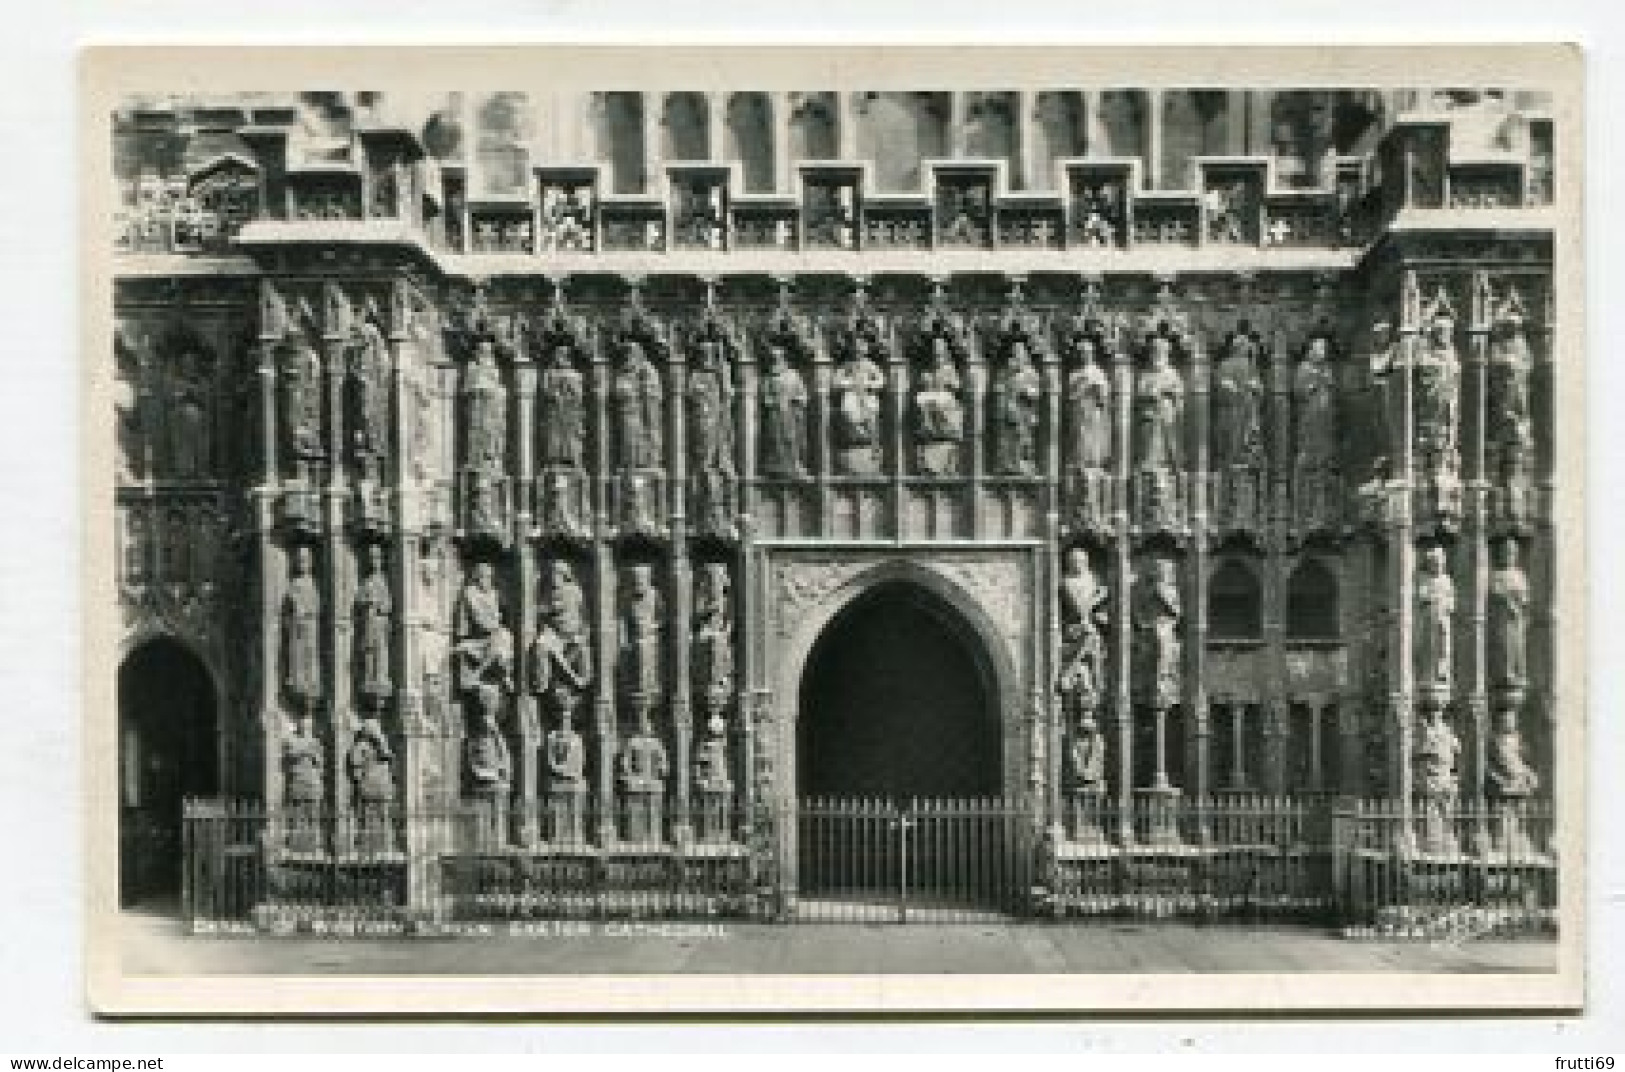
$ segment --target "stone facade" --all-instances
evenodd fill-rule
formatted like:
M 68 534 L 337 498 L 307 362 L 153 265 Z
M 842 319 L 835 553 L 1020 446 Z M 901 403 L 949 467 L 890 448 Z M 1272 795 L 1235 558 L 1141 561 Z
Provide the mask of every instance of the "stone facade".
M 489 809 L 493 839 L 511 850 L 706 844 L 745 858 L 792 857 L 784 830 L 756 830 L 753 808 L 794 799 L 798 674 L 821 628 L 852 597 L 885 580 L 924 586 L 963 616 L 988 648 L 1002 720 L 1001 785 L 1056 845 L 1068 800 L 1123 801 L 1241 791 L 1445 802 L 1524 798 L 1553 785 L 1552 124 L 1534 93 L 1116 92 L 603 94 L 568 100 L 454 93 L 428 114 L 403 115 L 378 94 L 135 102 L 116 118 L 121 204 L 116 302 L 119 582 L 128 649 L 159 634 L 186 641 L 218 682 L 224 789 L 282 815 L 269 852 L 299 852 L 304 812 L 344 816 L 342 851 L 404 860 L 411 897 L 433 898 L 437 842 L 412 821 L 469 802 Z

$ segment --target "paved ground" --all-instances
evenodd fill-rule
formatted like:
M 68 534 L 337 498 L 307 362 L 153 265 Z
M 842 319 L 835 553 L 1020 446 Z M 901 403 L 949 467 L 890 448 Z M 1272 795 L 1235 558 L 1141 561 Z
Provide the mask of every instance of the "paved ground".
M 896 925 L 892 924 L 713 925 L 601 924 L 532 925 L 539 934 L 421 938 L 203 937 L 185 935 L 172 916 L 131 912 L 124 916 L 124 971 L 138 975 L 332 974 L 801 973 L 1264 972 L 1545 972 L 1555 970 L 1555 943 L 1544 941 L 1407 942 L 1346 939 L 1312 928 L 1154 923 Z

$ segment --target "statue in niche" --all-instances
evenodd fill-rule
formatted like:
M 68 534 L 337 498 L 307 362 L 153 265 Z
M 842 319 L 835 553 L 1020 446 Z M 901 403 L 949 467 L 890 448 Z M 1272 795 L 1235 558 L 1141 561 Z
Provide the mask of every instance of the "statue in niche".
M 575 366 L 571 347 L 561 344 L 553 347 L 548 360 L 539 377 L 537 419 L 540 430 L 541 448 L 539 461 L 542 467 L 583 468 L 587 415 L 583 375 Z
M 586 753 L 583 737 L 574 729 L 572 711 L 561 709 L 558 724 L 545 736 L 544 751 L 548 777 L 547 788 L 552 791 L 576 794 L 584 792 L 586 784 L 585 775 Z
M 629 843 L 644 844 L 659 841 L 663 828 L 661 804 L 665 780 L 669 773 L 669 758 L 664 744 L 651 728 L 647 707 L 639 711 L 635 730 L 622 745 L 618 757 L 619 776 L 625 799 L 626 817 L 624 836 Z
M 832 371 L 831 388 L 834 398 L 831 432 L 842 472 L 851 475 L 872 475 L 880 469 L 880 392 L 886 385 L 886 375 L 872 355 L 873 343 L 864 335 L 858 334 L 852 353 Z
M 385 708 L 393 691 L 392 670 L 392 644 L 394 605 L 391 583 L 385 572 L 382 547 L 370 544 L 365 551 L 365 574 L 358 588 L 354 604 L 356 623 L 355 641 L 357 668 L 356 686 L 363 710 L 376 713 Z
M 1070 721 L 1098 708 L 1104 687 L 1105 646 L 1102 631 L 1107 623 L 1105 605 L 1109 592 L 1095 577 L 1084 548 L 1075 547 L 1068 550 L 1064 559 L 1060 595 L 1062 647 L 1062 666 L 1057 688 Z
M 1528 686 L 1527 637 L 1531 607 L 1529 582 L 1519 562 L 1519 546 L 1513 539 L 1504 539 L 1497 544 L 1495 564 L 1488 581 L 1488 657 L 1492 686 L 1519 695 Z
M 456 684 L 464 704 L 465 732 L 468 738 L 468 766 L 471 783 L 480 790 L 493 791 L 507 786 L 511 767 L 509 750 L 500 725 L 504 701 L 513 688 L 513 636 L 505 625 L 490 563 L 476 562 L 459 596 L 454 618 L 453 660 Z
M 1133 624 L 1138 671 L 1135 676 L 1145 702 L 1159 708 L 1173 707 L 1180 699 L 1182 646 L 1179 631 L 1182 614 L 1182 598 L 1176 563 L 1173 559 L 1159 555 L 1153 557 L 1135 585 Z
M 763 476 L 781 478 L 799 478 L 807 473 L 807 423 L 808 391 L 800 372 L 792 366 L 784 346 L 769 345 L 766 373 L 760 385 L 761 433 L 759 467 Z
M 1063 460 L 1071 516 L 1078 527 L 1087 531 L 1102 531 L 1108 527 L 1111 504 L 1110 478 L 1113 429 L 1110 380 L 1101 365 L 1099 346 L 1094 338 L 1085 335 L 1076 343 L 1077 363 L 1067 376 L 1064 399 L 1063 426 L 1066 436 Z
M 323 458 L 326 452 L 323 436 L 322 366 L 319 354 L 301 335 L 282 348 L 280 371 L 283 433 L 289 455 L 299 465 Z
M 731 603 L 731 585 L 727 565 L 712 562 L 704 564 L 696 578 L 692 654 L 695 692 L 710 713 L 717 713 L 726 708 L 734 685 L 733 619 Z
M 543 595 L 538 632 L 532 646 L 530 692 L 545 698 L 566 722 L 592 684 L 593 673 L 591 644 L 587 626 L 585 597 L 570 563 L 556 559 L 547 569 L 546 589 Z
M 1534 795 L 1539 786 L 1539 777 L 1524 755 L 1524 744 L 1517 725 L 1517 707 L 1508 703 L 1499 713 L 1498 726 L 1491 740 L 1485 775 L 1487 793 L 1492 799 L 1500 801 L 1516 800 Z
M 115 341 L 116 376 L 113 395 L 117 418 L 118 474 L 121 481 L 140 480 L 145 474 L 148 411 L 144 381 L 146 372 L 141 355 L 134 345 L 126 343 L 121 335 Z
M 1370 385 L 1366 393 L 1368 429 L 1372 445 L 1372 479 L 1386 478 L 1398 453 L 1397 436 L 1394 431 L 1393 398 L 1390 378 L 1395 356 L 1395 345 L 1392 325 L 1382 320 L 1371 327 L 1371 349 L 1367 356 L 1367 368 Z
M 325 760 L 322 742 L 316 736 L 313 720 L 307 716 L 289 723 L 281 742 L 281 760 L 283 779 L 283 798 L 286 805 L 296 809 L 312 809 L 320 806 L 325 798 Z
M 723 797 L 731 792 L 733 787 L 727 756 L 726 721 L 721 715 L 712 715 L 706 722 L 706 734 L 696 751 L 694 763 L 695 785 L 700 792 Z
M 1433 852 L 1448 851 L 1454 847 L 1454 838 L 1444 813 L 1458 793 L 1457 764 L 1461 746 L 1442 705 L 1427 705 L 1415 753 L 1415 792 L 1428 802 L 1423 815 L 1424 849 Z
M 583 487 L 575 473 L 554 467 L 541 478 L 539 514 L 541 527 L 549 534 L 577 537 L 585 535 L 588 530 L 582 519 Z
M 1261 504 L 1259 483 L 1263 467 L 1263 437 L 1262 414 L 1264 384 L 1258 369 L 1256 341 L 1243 330 L 1231 336 L 1225 355 L 1214 370 L 1213 408 L 1214 468 L 1219 476 L 1222 490 L 1221 514 L 1232 527 L 1251 527 L 1257 523 Z
M 1183 515 L 1180 497 L 1182 488 L 1185 387 L 1181 375 L 1172 364 L 1172 339 L 1159 333 L 1150 340 L 1147 366 L 1136 375 L 1134 390 L 1134 443 L 1139 482 L 1139 523 L 1149 528 L 1170 530 L 1182 522 Z
M 687 431 L 690 468 L 689 478 L 694 494 L 694 509 L 698 531 L 712 535 L 731 535 L 733 531 L 735 461 L 734 390 L 729 370 L 724 362 L 722 346 L 713 339 L 700 343 L 696 365 L 690 372 L 687 387 Z
M 1421 554 L 1419 575 L 1416 581 L 1415 608 L 1415 648 L 1417 689 L 1424 697 L 1447 698 L 1451 692 L 1453 663 L 1453 621 L 1456 597 L 1455 585 L 1449 573 L 1446 551 L 1441 546 L 1430 546 Z
M 376 321 L 370 315 L 362 317 L 355 331 L 355 338 L 350 348 L 350 372 L 353 398 L 352 441 L 355 457 L 381 464 L 389 455 L 391 412 L 391 363 L 386 341 Z
M 622 363 L 613 378 L 610 390 L 614 451 L 618 467 L 625 469 L 642 469 L 659 468 L 663 463 L 663 424 L 664 390 L 659 372 L 648 358 L 642 345 L 634 340 L 624 344 Z
M 1534 445 L 1530 390 L 1533 364 L 1521 316 L 1514 311 L 1500 320 L 1492 330 L 1487 361 L 1488 381 L 1486 460 L 1491 477 L 1510 484 L 1509 475 L 1520 475 L 1518 463 L 1532 457 Z
M 1106 742 L 1093 711 L 1088 711 L 1081 715 L 1072 733 L 1067 755 L 1068 787 L 1076 794 L 1088 796 L 1101 796 L 1107 791 L 1106 770 Z
M 1032 365 L 1026 340 L 1018 338 L 1011 342 L 1007 364 L 995 382 L 992 391 L 992 436 L 993 470 L 1000 475 L 1031 476 L 1037 471 L 1036 455 L 1040 404 L 1043 392 L 1042 378 Z
M 1332 483 L 1337 457 L 1336 383 L 1329 362 L 1329 346 L 1327 338 L 1316 336 L 1310 340 L 1303 357 L 1294 373 L 1293 388 L 1294 416 L 1293 505 L 1295 523 L 1300 531 L 1312 531 L 1331 523 L 1336 500 Z
M 963 405 L 960 400 L 962 382 L 950 342 L 945 336 L 937 335 L 932 339 L 930 357 L 926 368 L 920 373 L 915 392 L 915 432 L 917 439 L 917 467 L 922 474 L 939 476 L 951 474 L 958 469 L 958 446 L 964 435 Z
M 169 427 L 171 446 L 169 454 L 174 475 L 180 477 L 201 477 L 208 474 L 211 464 L 212 443 L 203 355 L 190 350 L 179 358 Z
M 1430 319 L 1425 340 L 1418 348 L 1414 368 L 1414 407 L 1418 461 L 1423 472 L 1436 475 L 1454 475 L 1458 469 L 1459 459 L 1456 446 L 1459 426 L 1460 363 L 1454 339 L 1454 320 L 1441 311 Z
M 376 719 L 362 719 L 347 756 L 346 765 L 352 789 L 352 800 L 362 811 L 391 804 L 395 797 L 395 785 L 392 766 L 393 752 L 387 737 Z
M 282 682 L 285 696 L 296 717 L 302 719 L 311 716 L 320 706 L 323 695 L 321 657 L 322 599 L 316 580 L 313 576 L 313 554 L 308 546 L 295 547 L 292 559 L 292 571 L 282 603 L 281 614 L 282 648 Z
M 663 599 L 654 579 L 652 565 L 640 563 L 629 567 L 622 600 L 621 623 L 621 661 L 622 687 L 631 700 L 634 710 L 648 711 L 663 693 L 663 671 L 662 658 L 664 615 Z
M 465 424 L 466 446 L 465 465 L 482 474 L 497 475 L 505 474 L 508 433 L 507 391 L 497 364 L 494 343 L 487 339 L 477 343 L 474 358 L 464 372 Z

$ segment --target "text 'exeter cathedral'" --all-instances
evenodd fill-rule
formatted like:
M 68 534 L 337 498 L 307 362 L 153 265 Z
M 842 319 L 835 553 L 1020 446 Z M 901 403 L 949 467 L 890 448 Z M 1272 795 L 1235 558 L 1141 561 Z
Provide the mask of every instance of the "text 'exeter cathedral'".
M 1510 91 L 1057 90 L 1037 92 L 453 93 L 412 101 L 365 93 L 133 99 L 115 118 L 119 594 L 122 600 L 121 797 L 130 830 L 173 837 L 183 795 L 259 801 L 264 857 L 396 860 L 408 901 L 432 902 L 462 835 L 444 817 L 477 814 L 484 849 L 537 859 L 577 850 L 637 862 L 676 853 L 714 868 L 765 866 L 792 893 L 807 859 L 790 813 L 809 800 L 996 799 L 1020 810 L 1053 860 L 1201 841 L 1178 820 L 1186 803 L 1256 793 L 1287 800 L 1392 798 L 1418 814 L 1545 796 L 1553 785 L 1553 125 L 1543 95 Z M 1467 852 L 1450 823 L 1417 822 L 1415 852 Z M 127 840 L 127 883 L 156 882 Z

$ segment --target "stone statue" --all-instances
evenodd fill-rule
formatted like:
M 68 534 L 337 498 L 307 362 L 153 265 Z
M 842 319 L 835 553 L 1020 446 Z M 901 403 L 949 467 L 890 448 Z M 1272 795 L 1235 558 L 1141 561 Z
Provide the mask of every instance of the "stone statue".
M 1337 457 L 1336 383 L 1328 362 L 1328 342 L 1323 336 L 1311 338 L 1303 358 L 1294 372 L 1293 386 L 1294 420 L 1293 481 L 1293 512 L 1296 525 L 1305 532 L 1316 529 L 1331 522 L 1335 499 L 1332 483 Z
M 1094 714 L 1088 713 L 1079 719 L 1070 741 L 1067 756 L 1067 785 L 1072 792 L 1082 795 L 1103 795 L 1106 790 L 1106 742 Z
M 1105 604 L 1109 592 L 1094 578 L 1085 549 L 1075 547 L 1066 552 L 1060 589 L 1060 605 L 1062 640 L 1062 667 L 1057 687 L 1067 714 L 1075 718 L 1098 707 L 1104 686 L 1105 646 L 1101 630 L 1106 624 Z
M 1529 581 L 1520 565 L 1518 544 L 1513 539 L 1504 539 L 1497 544 L 1496 561 L 1488 581 L 1487 634 L 1488 659 L 1492 686 L 1510 693 L 1520 693 L 1528 686 L 1527 637 L 1531 607 Z
M 929 363 L 919 376 L 915 391 L 915 426 L 918 470 L 926 475 L 945 475 L 956 471 L 958 466 L 958 445 L 964 435 L 963 406 L 959 398 L 962 383 L 949 340 L 940 335 L 933 338 Z
M 538 633 L 532 645 L 530 692 L 546 698 L 566 723 L 591 685 L 593 675 L 591 641 L 587 625 L 584 594 L 570 564 L 563 560 L 554 560 L 548 568 L 546 586 L 542 601 Z
M 356 330 L 356 336 L 350 348 L 350 371 L 353 402 L 351 420 L 352 445 L 357 458 L 383 460 L 389 456 L 392 392 L 390 355 L 382 332 L 371 317 L 363 317 Z
M 1135 461 L 1139 491 L 1137 498 L 1138 521 L 1151 529 L 1170 529 L 1178 526 L 1183 518 L 1181 495 L 1182 490 L 1185 387 L 1181 374 L 1172 366 L 1172 342 L 1166 335 L 1157 335 L 1150 340 L 1147 366 L 1136 375 L 1133 400 Z
M 385 708 L 393 692 L 392 668 L 393 623 L 394 603 L 391 583 L 384 570 L 382 547 L 374 544 L 367 547 L 365 553 L 366 572 L 358 588 L 354 603 L 356 623 L 355 643 L 356 657 L 356 688 L 364 711 L 379 712 Z
M 133 345 L 125 342 L 121 336 L 115 343 L 116 374 L 113 393 L 117 424 L 118 471 L 121 482 L 142 479 L 145 474 L 148 439 L 146 394 L 144 383 L 145 371 L 141 357 Z
M 1367 421 L 1371 444 L 1373 475 L 1387 472 L 1399 454 L 1393 411 L 1395 400 L 1392 394 L 1390 373 L 1393 367 L 1395 348 L 1392 325 L 1384 321 L 1373 325 L 1371 331 L 1371 347 L 1367 357 L 1369 387 L 1366 396 Z
M 1492 799 L 1500 801 L 1515 800 L 1532 796 L 1539 788 L 1539 777 L 1525 757 L 1523 741 L 1517 726 L 1517 708 L 1508 705 L 1501 711 L 1497 730 L 1491 739 L 1485 776 L 1487 793 Z
M 1262 407 L 1264 386 L 1257 364 L 1257 342 L 1247 334 L 1238 332 L 1231 338 L 1225 354 L 1214 369 L 1212 418 L 1214 450 L 1213 463 L 1215 470 L 1222 472 L 1234 468 L 1256 469 L 1262 465 L 1263 455 Z
M 489 340 L 482 340 L 477 344 L 474 358 L 464 371 L 463 391 L 465 402 L 465 464 L 472 469 L 489 474 L 505 474 L 508 432 L 507 393 L 496 361 L 494 344 Z
M 549 789 L 577 792 L 584 788 L 586 755 L 584 742 L 581 736 L 573 727 L 571 715 L 568 711 L 562 711 L 558 725 L 547 733 L 544 746 Z
M 1460 750 L 1460 741 L 1450 725 L 1443 706 L 1430 706 L 1424 718 L 1415 754 L 1416 780 L 1416 792 L 1421 796 L 1437 802 L 1446 802 L 1454 799 L 1458 792 L 1458 779 L 1456 767 Z
M 513 688 L 513 637 L 503 622 L 499 595 L 495 589 L 493 569 L 488 562 L 476 562 L 459 596 L 454 617 L 453 661 L 456 684 L 464 703 L 465 731 L 469 740 L 469 772 L 475 787 L 490 791 L 507 785 L 511 764 L 500 721 L 505 700 Z
M 393 753 L 387 737 L 376 719 L 363 719 L 353 740 L 346 761 L 347 772 L 351 783 L 353 802 L 362 808 L 382 806 L 392 803 L 395 798 L 395 785 L 392 767 Z
M 1172 558 L 1156 556 L 1136 583 L 1133 622 L 1138 671 L 1136 678 L 1145 701 L 1157 708 L 1168 708 L 1180 702 L 1182 644 L 1179 632 L 1182 615 L 1182 599 L 1176 563 Z
M 1486 422 L 1486 462 L 1492 478 L 1506 480 L 1508 472 L 1518 460 L 1526 458 L 1533 452 L 1534 443 L 1530 393 L 1533 364 L 1521 316 L 1514 313 L 1496 323 L 1490 338 L 1487 366 L 1488 378 L 1488 396 Z
M 880 436 L 880 392 L 886 385 L 886 375 L 871 355 L 872 344 L 864 335 L 858 335 L 854 353 L 834 368 L 831 377 L 831 387 L 834 398 L 831 433 L 844 472 L 853 475 L 867 475 L 878 471 Z
M 178 376 L 169 428 L 171 444 L 170 456 L 174 475 L 185 478 L 206 476 L 211 466 L 212 443 L 206 390 L 203 383 L 203 356 L 193 353 L 182 357 L 178 366 Z
M 322 744 L 315 734 L 313 720 L 305 716 L 289 724 L 282 740 L 281 755 L 283 779 L 283 800 L 291 808 L 314 808 L 320 806 L 326 797 L 324 752 Z
M 540 465 L 578 469 L 583 466 L 587 416 L 583 376 L 573 363 L 571 347 L 561 344 L 552 348 L 548 363 L 539 375 L 537 420 L 540 431 Z
M 660 468 L 663 464 L 664 432 L 663 428 L 664 388 L 658 371 L 646 355 L 642 344 L 629 340 L 624 346 L 622 362 L 614 377 L 610 392 L 610 400 L 614 455 L 618 466 L 624 469 Z
M 1449 573 L 1446 551 L 1441 546 L 1430 546 L 1421 555 L 1419 576 L 1416 581 L 1415 608 L 1415 635 L 1416 685 L 1420 695 L 1441 698 L 1447 698 L 1451 692 L 1453 664 L 1453 620 L 1456 596 L 1454 583 Z
M 301 335 L 282 348 L 280 369 L 283 436 L 287 451 L 296 462 L 308 462 L 326 456 L 326 446 L 323 440 L 323 393 L 321 360 L 316 350 Z
M 1062 424 L 1065 436 L 1062 457 L 1068 512 L 1074 525 L 1086 531 L 1104 531 L 1109 527 L 1112 504 L 1111 478 L 1113 429 L 1112 392 L 1108 373 L 1101 367 L 1099 349 L 1095 339 L 1085 336 L 1077 342 L 1078 363 L 1067 375 L 1063 404 Z
M 725 709 L 734 686 L 733 618 L 731 604 L 730 581 L 727 565 L 712 562 L 702 565 L 695 584 L 692 660 L 695 693 L 711 712 Z
M 734 391 L 729 371 L 722 359 L 722 347 L 713 340 L 700 345 L 697 364 L 690 372 L 687 387 L 687 430 L 690 468 L 689 477 L 694 496 L 693 509 L 697 531 L 710 535 L 728 536 L 733 532 L 735 460 Z
M 696 751 L 694 763 L 695 786 L 702 793 L 722 796 L 731 792 L 733 787 L 727 754 L 726 721 L 719 715 L 714 715 L 707 722 L 707 733 Z
M 321 656 L 322 599 L 316 580 L 312 575 L 313 557 L 310 547 L 300 546 L 294 549 L 292 571 L 282 603 L 281 623 L 282 633 L 282 680 L 286 699 L 298 717 L 310 716 L 319 708 L 323 696 Z
M 1417 349 L 1413 378 L 1414 390 L 1413 400 L 1418 463 L 1423 472 L 1435 474 L 1454 474 L 1458 468 L 1457 438 L 1459 427 L 1460 363 L 1454 340 L 1454 321 L 1447 315 L 1441 313 L 1434 316 L 1429 324 L 1427 337 Z
M 618 771 L 625 802 L 624 838 L 634 844 L 652 843 L 660 840 L 663 828 L 662 807 L 665 780 L 669 773 L 669 760 L 665 745 L 650 727 L 647 708 L 640 710 L 637 728 L 622 745 L 617 758 Z
M 621 662 L 623 688 L 632 699 L 635 708 L 646 710 L 654 704 L 663 693 L 663 673 L 662 656 L 664 621 L 663 599 L 655 584 L 652 565 L 641 563 L 629 567 L 622 601 Z
M 761 437 L 759 466 L 762 475 L 780 478 L 795 478 L 804 476 L 807 470 L 807 420 L 808 392 L 802 376 L 790 363 L 784 347 L 773 344 L 768 351 L 768 368 L 760 386 Z
M 1008 363 L 993 385 L 991 404 L 993 470 L 1000 475 L 1026 476 L 1037 472 L 1036 458 L 1040 403 L 1043 393 L 1042 378 L 1033 367 L 1026 342 L 1017 338 L 1010 345 Z

